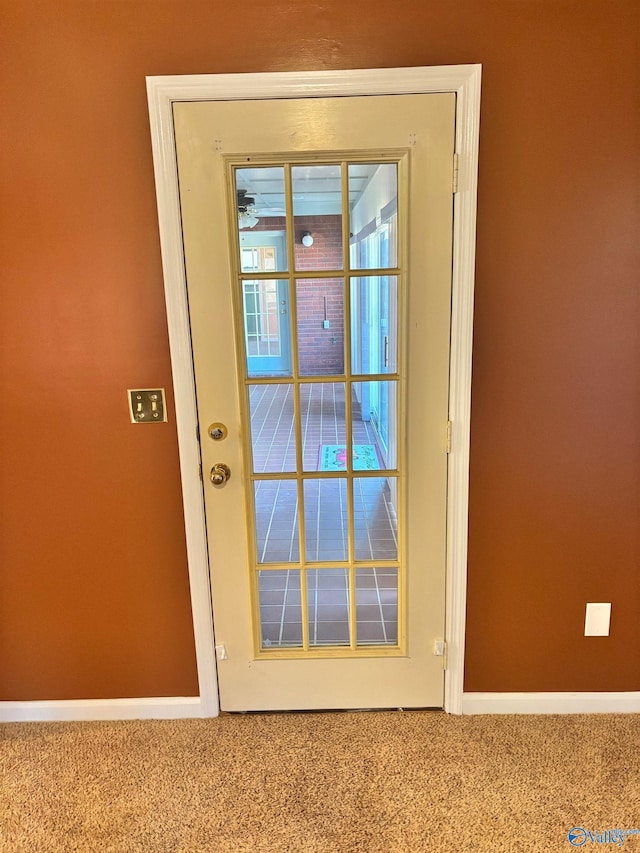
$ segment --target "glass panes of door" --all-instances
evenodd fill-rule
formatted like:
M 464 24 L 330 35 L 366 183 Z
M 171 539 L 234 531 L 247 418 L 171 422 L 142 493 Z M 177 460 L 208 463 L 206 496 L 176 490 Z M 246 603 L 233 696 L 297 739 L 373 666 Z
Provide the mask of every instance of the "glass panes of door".
M 302 647 L 302 616 L 300 574 L 299 570 L 259 570 L 258 575 L 258 589 L 262 647 Z
M 285 563 L 298 562 L 300 554 L 298 534 L 297 511 L 298 513 L 296 481 L 273 479 L 263 480 L 255 479 L 254 486 L 256 560 L 258 566 L 265 563 Z
M 356 568 L 356 613 L 358 645 L 394 644 L 397 642 L 398 611 L 398 570 L 394 568 L 372 568 Z
M 300 376 L 342 375 L 344 371 L 344 280 L 340 278 L 301 278 L 296 281 L 297 327 L 297 339 L 299 372 Z
M 354 508 L 355 555 L 357 560 L 398 560 L 397 528 L 397 481 L 396 477 L 374 478 L 364 478 L 358 477 L 353 480 Z
M 395 163 L 381 164 L 350 164 L 348 168 L 349 181 L 350 241 L 351 269 L 371 270 L 397 267 L 398 249 L 397 218 L 398 208 L 398 169 Z
M 291 171 L 292 179 L 294 227 L 295 234 L 294 247 L 295 267 L 297 271 L 341 270 L 343 266 L 342 191 L 342 169 L 340 165 L 311 165 L 293 166 Z
M 288 281 L 279 279 L 245 279 L 242 283 L 243 319 L 247 372 L 248 376 L 279 375 L 291 375 L 291 355 L 290 351 Z
M 240 267 L 243 272 L 262 270 L 272 272 L 286 272 L 288 268 L 288 256 L 285 249 L 286 225 L 285 194 L 285 171 L 283 167 L 255 167 L 236 169 L 234 185 L 237 216 L 237 234 L 236 239 L 240 254 Z M 272 241 L 273 236 L 279 236 L 283 238 L 280 246 Z
M 248 385 L 253 471 L 259 473 L 296 472 L 296 439 L 294 427 L 294 393 L 292 384 Z
M 279 375 L 291 375 L 291 363 L 289 301 L 288 280 L 276 277 L 276 273 L 288 271 L 285 177 L 284 167 L 237 168 L 234 175 L 237 260 L 240 273 L 247 274 L 242 283 L 243 322 L 248 376 Z
M 248 514 L 251 519 L 252 586 L 258 653 L 303 656 L 375 654 L 376 646 L 400 653 L 403 575 L 400 470 L 401 410 L 398 391 L 401 372 L 399 322 L 404 269 L 399 265 L 398 162 L 345 161 L 231 167 L 238 210 L 234 220 L 236 253 L 236 323 L 241 353 L 246 431 L 245 476 L 250 483 Z
M 353 373 L 371 374 L 393 373 L 397 371 L 398 346 L 397 337 L 398 300 L 397 295 L 397 276 L 381 275 L 379 276 L 355 276 L 351 278 L 350 290 L 351 318 L 351 363 Z
M 303 471 L 308 472 L 322 470 L 330 470 L 330 464 L 342 459 L 340 470 L 346 470 L 346 431 L 345 386 L 344 382 L 301 383 L 300 390 L 301 434 L 303 446 Z
M 306 574 L 308 597 L 308 629 L 310 646 L 322 646 L 333 645 L 350 646 L 349 574 L 347 569 L 341 568 L 329 569 L 319 568 L 307 570 Z
M 374 380 L 365 382 L 354 382 L 352 386 L 353 391 L 352 414 L 352 446 L 354 470 L 396 469 L 398 448 L 397 413 L 397 380 Z
M 303 481 L 304 491 L 304 508 L 306 556 L 307 562 L 344 561 L 348 559 L 348 531 L 347 478 L 306 479 Z

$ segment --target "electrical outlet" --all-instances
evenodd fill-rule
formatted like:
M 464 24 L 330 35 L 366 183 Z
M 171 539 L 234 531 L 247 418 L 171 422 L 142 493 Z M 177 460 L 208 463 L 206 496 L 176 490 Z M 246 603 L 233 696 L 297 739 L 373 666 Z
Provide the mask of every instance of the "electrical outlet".
M 167 422 L 164 389 L 129 389 L 128 392 L 130 416 L 133 423 L 150 423 Z
M 586 608 L 585 627 L 584 636 L 609 636 L 610 630 L 611 603 L 587 603 Z

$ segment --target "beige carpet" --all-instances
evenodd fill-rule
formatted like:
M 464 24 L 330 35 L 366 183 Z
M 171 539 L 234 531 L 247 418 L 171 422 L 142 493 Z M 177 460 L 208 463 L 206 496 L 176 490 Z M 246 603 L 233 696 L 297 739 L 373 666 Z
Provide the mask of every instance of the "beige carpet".
M 404 853 L 408 851 L 503 851 L 640 850 L 640 835 L 629 835 L 622 844 L 597 842 L 595 833 L 616 829 L 640 829 L 640 715 L 453 717 L 434 712 L 347 713 L 227 716 L 215 720 L 102 723 L 10 724 L 0 725 L 0 850 L 4 853 L 198 853 L 352 853 Z M 567 834 L 575 825 L 593 833 L 580 848 L 570 845 Z

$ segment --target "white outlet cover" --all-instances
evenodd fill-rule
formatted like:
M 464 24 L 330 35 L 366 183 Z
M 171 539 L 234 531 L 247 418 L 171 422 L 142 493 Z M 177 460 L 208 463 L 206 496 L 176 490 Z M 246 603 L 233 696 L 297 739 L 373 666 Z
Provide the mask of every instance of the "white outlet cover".
M 586 607 L 585 628 L 585 636 L 609 636 L 611 611 L 611 603 L 587 603 Z

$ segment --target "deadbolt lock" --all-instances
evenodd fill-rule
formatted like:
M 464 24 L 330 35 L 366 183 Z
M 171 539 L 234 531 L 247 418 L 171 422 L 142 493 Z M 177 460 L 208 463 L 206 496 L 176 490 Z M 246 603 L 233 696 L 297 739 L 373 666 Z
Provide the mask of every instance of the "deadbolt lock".
M 227 428 L 224 424 L 216 422 L 211 424 L 208 429 L 208 433 L 211 438 L 216 441 L 220 441 L 226 438 L 228 434 Z

